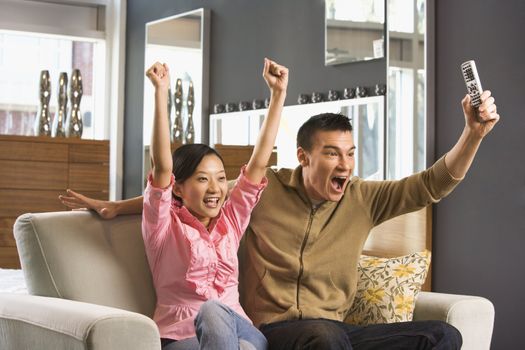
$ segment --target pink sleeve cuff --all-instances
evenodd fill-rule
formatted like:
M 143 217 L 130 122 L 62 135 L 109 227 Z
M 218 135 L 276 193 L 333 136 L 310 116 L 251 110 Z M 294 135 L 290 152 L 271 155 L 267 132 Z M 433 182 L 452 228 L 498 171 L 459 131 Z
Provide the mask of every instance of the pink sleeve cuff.
M 266 176 L 264 176 L 259 184 L 252 183 L 246 176 L 245 174 L 245 170 L 247 165 L 243 165 L 240 170 L 240 174 L 238 178 L 237 179 L 237 186 L 241 186 L 241 188 L 250 191 L 261 191 L 266 188 L 268 184 L 268 180 Z
M 149 173 L 147 181 L 147 185 L 144 194 L 145 198 L 147 195 L 149 201 L 166 201 L 171 202 L 172 196 L 172 190 L 174 183 L 174 176 L 172 173 L 170 183 L 166 188 L 155 187 L 152 182 L 153 178 L 151 173 Z
M 174 182 L 173 174 L 169 186 L 165 188 L 158 188 L 153 186 L 151 173 L 150 173 L 144 194 L 142 221 L 143 236 L 145 240 L 149 240 L 153 238 L 157 241 L 162 237 L 164 232 L 169 225 L 170 219 L 169 221 L 172 199 L 172 190 Z

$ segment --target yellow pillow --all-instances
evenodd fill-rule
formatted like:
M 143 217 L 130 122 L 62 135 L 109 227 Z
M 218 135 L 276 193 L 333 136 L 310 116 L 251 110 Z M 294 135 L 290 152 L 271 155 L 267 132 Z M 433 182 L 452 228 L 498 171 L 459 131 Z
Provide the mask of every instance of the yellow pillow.
M 353 305 L 344 322 L 359 325 L 363 325 L 409 321 L 412 320 L 416 297 L 419 293 L 427 275 L 431 256 L 430 250 L 394 258 L 379 258 L 362 255 L 358 265 L 358 278 L 357 290 Z

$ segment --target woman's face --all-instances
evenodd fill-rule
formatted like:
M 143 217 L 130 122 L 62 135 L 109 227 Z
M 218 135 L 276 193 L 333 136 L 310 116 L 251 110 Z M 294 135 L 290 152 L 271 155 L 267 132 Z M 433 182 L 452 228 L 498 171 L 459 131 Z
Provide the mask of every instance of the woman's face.
M 193 174 L 181 184 L 175 183 L 174 192 L 177 196 L 181 198 L 185 207 L 207 228 L 212 218 L 217 216 L 223 204 L 228 191 L 228 185 L 224 168 L 222 161 L 215 154 L 209 154 L 204 157 L 197 167 Z

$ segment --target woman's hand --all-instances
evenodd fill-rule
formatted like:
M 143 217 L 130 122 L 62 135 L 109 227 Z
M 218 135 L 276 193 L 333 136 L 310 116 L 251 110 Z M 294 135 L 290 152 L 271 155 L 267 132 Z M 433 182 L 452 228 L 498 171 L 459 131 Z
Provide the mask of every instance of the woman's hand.
M 264 62 L 263 73 L 263 77 L 266 82 L 272 93 L 277 92 L 285 92 L 287 88 L 288 82 L 288 68 L 278 64 L 275 62 L 265 57 Z
M 156 62 L 146 71 L 146 75 L 150 80 L 154 86 L 158 90 L 163 90 L 168 91 L 170 83 L 170 78 L 168 65 L 164 64 L 159 63 L 161 62 Z

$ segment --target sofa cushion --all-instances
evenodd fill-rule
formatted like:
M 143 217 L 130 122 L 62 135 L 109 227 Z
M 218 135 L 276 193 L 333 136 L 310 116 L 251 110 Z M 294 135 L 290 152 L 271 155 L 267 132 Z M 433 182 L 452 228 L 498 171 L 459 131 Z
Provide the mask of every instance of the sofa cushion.
M 359 278 L 354 303 L 345 321 L 352 324 L 363 325 L 408 321 L 412 320 L 416 298 L 427 275 L 431 256 L 429 250 L 395 258 L 380 258 L 362 255 L 358 265 Z
M 156 299 L 150 271 L 145 252 L 141 231 L 141 215 L 122 215 L 111 220 L 103 220 L 95 213 L 88 211 L 71 211 L 46 213 L 24 214 L 18 218 L 14 227 L 14 233 L 28 292 L 33 295 L 56 297 L 113 307 L 140 313 L 151 317 L 154 311 Z

